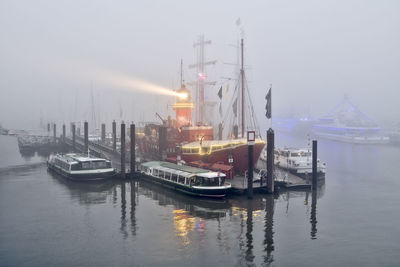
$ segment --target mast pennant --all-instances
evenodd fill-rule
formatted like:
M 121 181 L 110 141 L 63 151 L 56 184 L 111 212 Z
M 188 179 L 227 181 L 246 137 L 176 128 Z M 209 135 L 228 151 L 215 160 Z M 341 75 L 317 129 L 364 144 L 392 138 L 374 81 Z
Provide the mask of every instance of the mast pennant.
M 271 119 L 272 114 L 271 107 L 272 103 L 271 102 L 271 90 L 272 88 L 270 87 L 268 92 L 265 98 L 267 101 L 265 109 L 266 109 L 266 117 L 269 119 Z

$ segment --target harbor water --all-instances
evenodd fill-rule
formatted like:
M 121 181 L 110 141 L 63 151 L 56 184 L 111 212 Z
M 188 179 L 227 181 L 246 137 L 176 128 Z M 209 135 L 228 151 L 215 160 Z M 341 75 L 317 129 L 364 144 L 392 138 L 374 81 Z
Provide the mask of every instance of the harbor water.
M 304 191 L 281 192 L 278 196 L 256 195 L 252 201 L 243 196 L 233 196 L 221 201 L 215 201 L 190 197 L 140 181 L 113 181 L 101 183 L 84 183 L 72 182 L 48 172 L 43 155 L 20 155 L 16 137 L 0 135 L 0 266 L 267 266 L 396 266 L 400 261 L 400 210 L 398 206 L 400 202 L 400 147 L 357 145 L 319 140 L 318 147 L 319 158 L 328 164 L 325 184 L 321 185 L 316 194 Z M 294 137 L 276 134 L 276 146 L 307 146 L 307 141 Z

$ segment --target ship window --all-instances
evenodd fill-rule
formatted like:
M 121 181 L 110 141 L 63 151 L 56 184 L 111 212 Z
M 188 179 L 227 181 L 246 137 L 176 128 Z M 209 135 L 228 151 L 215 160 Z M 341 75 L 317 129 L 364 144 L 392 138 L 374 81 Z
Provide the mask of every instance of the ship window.
M 174 174 L 173 172 L 172 177 L 172 181 L 177 182 L 177 178 L 178 178 L 177 174 Z
M 79 165 L 77 164 L 72 164 L 71 167 L 71 171 L 74 170 L 79 170 Z
M 93 161 L 92 164 L 92 168 L 95 169 L 103 169 L 107 167 L 106 164 L 106 162 L 104 161 Z
M 202 185 L 209 186 L 218 186 L 219 184 L 219 178 L 217 177 L 213 178 L 204 179 L 204 184 Z
M 192 148 L 191 151 L 191 153 L 199 153 L 199 148 Z
M 301 155 L 297 152 L 293 153 L 291 153 L 291 157 L 298 157 Z
M 186 183 L 185 182 L 185 177 L 182 176 L 178 176 L 178 180 L 179 178 L 178 182 L 182 184 Z
M 82 169 L 87 170 L 87 169 L 91 169 L 91 165 L 90 162 L 82 162 Z
M 194 183 L 195 186 L 199 186 L 203 184 L 203 182 L 204 178 L 202 177 L 200 177 L 196 176 Z

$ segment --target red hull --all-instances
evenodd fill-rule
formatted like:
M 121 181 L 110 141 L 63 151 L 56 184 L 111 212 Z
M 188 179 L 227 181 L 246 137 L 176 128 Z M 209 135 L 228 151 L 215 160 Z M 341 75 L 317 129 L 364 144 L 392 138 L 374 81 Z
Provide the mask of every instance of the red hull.
M 248 148 L 247 144 L 243 144 L 232 149 L 227 149 L 215 151 L 210 154 L 202 154 L 204 155 L 196 154 L 181 154 L 181 159 L 187 162 L 191 162 L 200 160 L 204 162 L 211 163 L 220 163 L 230 165 L 229 160 L 229 155 L 232 154 L 234 170 L 236 174 L 243 174 L 248 168 Z M 265 145 L 264 143 L 256 143 L 254 146 L 254 166 L 258 160 L 262 150 Z

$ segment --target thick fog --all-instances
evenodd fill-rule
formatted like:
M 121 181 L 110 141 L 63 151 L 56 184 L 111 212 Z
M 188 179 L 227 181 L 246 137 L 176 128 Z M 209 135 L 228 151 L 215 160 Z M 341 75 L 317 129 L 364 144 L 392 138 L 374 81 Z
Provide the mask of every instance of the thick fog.
M 347 95 L 353 103 L 379 123 L 400 122 L 399 94 L 400 84 L 400 1 L 335 0 L 331 1 L 176 1 L 98 1 L 35 1 L 1 0 L 0 5 L 0 123 L 7 128 L 37 128 L 40 122 L 68 123 L 72 121 L 90 120 L 94 113 L 98 121 L 110 123 L 113 119 L 129 121 L 157 121 L 155 111 L 165 116 L 173 114 L 171 107 L 175 97 L 150 88 L 178 89 L 180 84 L 180 61 L 183 60 L 185 82 L 193 81 L 197 74 L 187 66 L 196 62 L 196 51 L 192 45 L 202 33 L 213 44 L 205 46 L 207 60 L 218 60 L 216 65 L 207 67 L 207 80 L 217 82 L 206 89 L 207 98 L 216 100 L 219 87 L 227 85 L 226 77 L 234 78 L 234 66 L 226 63 L 235 63 L 237 54 L 234 46 L 240 37 L 244 35 L 246 73 L 257 116 L 262 128 L 266 127 L 264 97 L 270 84 L 272 88 L 273 116 L 323 116 Z M 130 79 L 149 86 L 126 86 Z M 224 109 L 230 110 L 225 102 Z

